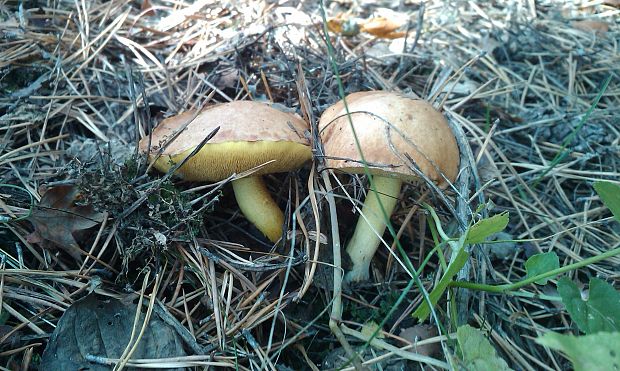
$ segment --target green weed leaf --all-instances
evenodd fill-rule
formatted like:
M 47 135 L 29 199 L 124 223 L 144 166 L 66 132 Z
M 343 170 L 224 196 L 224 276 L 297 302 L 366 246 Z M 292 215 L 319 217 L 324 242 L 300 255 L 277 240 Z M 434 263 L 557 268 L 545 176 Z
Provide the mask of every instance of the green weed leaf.
M 495 349 L 481 331 L 468 325 L 464 325 L 457 329 L 457 339 L 461 353 L 462 359 L 464 363 L 464 369 L 469 370 L 490 370 L 511 370 L 505 361 L 497 355 Z
M 620 222 L 620 186 L 616 184 L 606 181 L 598 181 L 594 183 L 594 188 L 597 193 L 606 207 L 608 207 L 614 216 L 615 219 Z
M 604 281 L 596 278 L 591 278 L 589 288 L 589 296 L 587 300 L 583 301 L 579 287 L 569 279 L 564 277 L 558 281 L 558 291 L 566 308 L 572 319 L 576 323 L 580 330 L 587 334 L 591 334 L 604 331 L 620 331 L 620 294 L 610 285 Z
M 461 247 L 455 257 L 450 263 L 446 271 L 435 288 L 430 292 L 429 297 L 433 307 L 435 306 L 449 285 L 453 280 L 453 278 L 467 262 L 469 255 L 465 249 Z M 430 313 L 430 308 L 427 301 L 423 301 L 412 315 L 414 317 L 422 321 L 426 320 Z
M 526 261 L 525 266 L 528 278 L 543 274 L 552 270 L 559 268 L 559 258 L 555 252 L 550 252 L 546 253 L 537 254 L 532 256 Z M 540 285 L 545 285 L 551 277 L 540 279 L 534 282 Z
M 507 211 L 503 213 L 494 215 L 491 217 L 480 220 L 470 227 L 465 243 L 474 244 L 485 242 L 486 238 L 496 233 L 503 231 L 509 222 L 509 216 Z
M 606 370 L 616 370 L 620 369 L 620 332 L 600 332 L 596 334 L 582 336 L 564 335 L 558 333 L 550 332 L 535 340 L 540 344 L 565 353 L 572 363 L 575 371 Z

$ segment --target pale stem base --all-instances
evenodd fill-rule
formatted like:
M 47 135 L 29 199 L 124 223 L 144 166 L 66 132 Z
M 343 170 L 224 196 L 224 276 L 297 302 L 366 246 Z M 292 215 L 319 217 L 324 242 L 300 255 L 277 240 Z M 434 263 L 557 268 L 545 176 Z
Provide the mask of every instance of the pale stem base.
M 380 204 L 382 204 L 388 219 L 389 219 L 396 205 L 402 184 L 401 179 L 378 176 L 373 176 L 376 192 L 372 190 L 368 192 L 362 211 L 363 216 L 359 217 L 354 233 L 347 246 L 346 250 L 352 260 L 353 266 L 351 270 L 345 275 L 345 282 L 357 282 L 369 279 L 369 271 L 370 263 L 380 243 L 380 238 L 384 233 L 386 226 L 386 222 Z
M 251 176 L 234 180 L 232 184 L 236 199 L 240 209 L 247 219 L 257 227 L 268 239 L 274 243 L 281 239 L 284 220 L 284 214 L 271 196 L 260 176 Z

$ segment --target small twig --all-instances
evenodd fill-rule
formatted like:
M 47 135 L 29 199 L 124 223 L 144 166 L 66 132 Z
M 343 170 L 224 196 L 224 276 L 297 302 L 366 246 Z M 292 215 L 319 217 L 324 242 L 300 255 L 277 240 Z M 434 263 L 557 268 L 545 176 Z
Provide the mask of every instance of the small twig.
M 229 258 L 222 255 L 217 255 L 204 248 L 199 248 L 199 250 L 206 258 L 213 260 L 216 264 L 222 261 L 240 270 L 256 272 L 264 272 L 286 268 L 290 266 L 295 266 L 303 264 L 307 261 L 307 256 L 302 253 L 286 262 L 278 263 L 269 263 L 271 264 L 254 262 L 250 264 L 247 264 L 236 262 Z
M 171 315 L 164 305 L 161 301 L 157 300 L 153 310 L 158 315 L 160 319 L 173 328 L 176 332 L 194 352 L 197 355 L 203 354 L 207 354 L 215 348 L 210 346 L 210 349 L 206 349 L 199 345 L 194 338 L 185 327 L 183 327 L 175 317 Z
M 433 366 L 445 369 L 450 369 L 449 365 L 445 362 L 426 356 L 409 351 L 402 350 L 380 339 L 363 334 L 344 325 L 341 326 L 343 333 L 357 338 L 366 342 L 373 346 L 393 353 L 405 359 L 408 359 L 412 361 L 423 363 Z

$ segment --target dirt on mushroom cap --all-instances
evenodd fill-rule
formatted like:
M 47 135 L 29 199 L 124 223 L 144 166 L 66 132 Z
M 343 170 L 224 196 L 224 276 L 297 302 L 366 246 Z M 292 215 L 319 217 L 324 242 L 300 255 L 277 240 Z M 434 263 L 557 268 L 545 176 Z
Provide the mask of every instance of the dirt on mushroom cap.
M 356 135 L 371 173 L 387 176 L 402 176 L 411 180 L 418 177 L 408 164 L 407 156 L 413 160 L 418 168 L 432 180 L 443 186 L 447 185 L 446 179 L 453 181 L 457 174 L 459 162 L 459 153 L 457 143 L 445 117 L 424 100 L 411 98 L 395 93 L 379 91 L 352 93 L 346 99 Z M 364 166 L 355 141 L 343 102 L 341 100 L 324 112 L 318 124 L 326 156 L 326 166 L 352 173 L 364 173 Z

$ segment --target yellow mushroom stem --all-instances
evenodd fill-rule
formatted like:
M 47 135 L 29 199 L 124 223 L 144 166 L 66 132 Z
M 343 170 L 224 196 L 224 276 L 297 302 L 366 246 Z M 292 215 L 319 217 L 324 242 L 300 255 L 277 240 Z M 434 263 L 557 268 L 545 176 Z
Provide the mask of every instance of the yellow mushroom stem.
M 385 230 L 387 221 L 385 218 L 380 205 L 382 205 L 388 219 L 389 219 L 396 205 L 402 184 L 401 179 L 379 176 L 374 176 L 373 181 L 375 189 L 368 192 L 362 210 L 362 214 L 359 218 L 353 235 L 347 246 L 346 250 L 352 261 L 353 265 L 350 271 L 345 274 L 345 282 L 358 282 L 367 280 L 369 277 L 369 272 L 370 262 L 378 247 Z
M 274 243 L 281 239 L 284 220 L 284 214 L 271 196 L 261 176 L 251 176 L 242 178 L 233 181 L 232 184 L 236 199 L 240 209 L 247 219 L 257 227 L 268 239 Z

